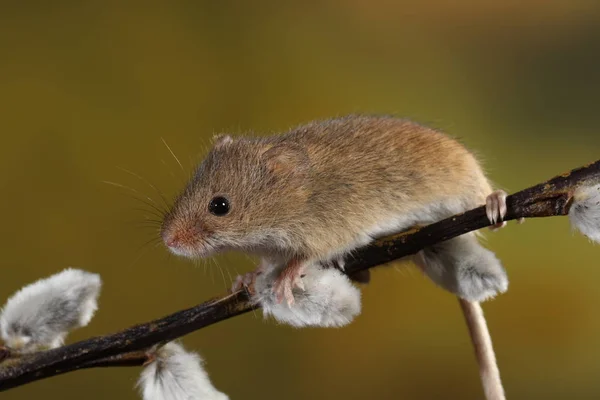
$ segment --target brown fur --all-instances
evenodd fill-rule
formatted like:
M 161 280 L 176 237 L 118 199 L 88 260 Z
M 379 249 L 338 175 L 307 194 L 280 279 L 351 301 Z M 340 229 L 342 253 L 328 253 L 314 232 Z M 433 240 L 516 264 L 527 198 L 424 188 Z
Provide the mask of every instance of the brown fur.
M 237 248 L 260 253 L 282 252 L 288 255 L 300 255 L 304 258 L 318 258 L 330 253 L 332 249 L 343 248 L 353 241 L 368 226 L 373 226 L 394 215 L 410 213 L 426 204 L 447 199 L 458 199 L 472 207 L 483 204 L 491 189 L 475 157 L 459 143 L 442 133 L 409 121 L 389 117 L 350 116 L 342 118 L 313 122 L 296 128 L 280 136 L 231 138 L 219 136 L 216 143 L 165 220 L 163 236 L 175 230 L 194 231 L 197 237 L 187 241 L 190 251 L 203 255 L 202 244 L 209 244 L 207 251 Z M 219 217 L 208 213 L 208 202 L 217 195 L 223 195 L 230 200 L 231 210 L 228 215 Z

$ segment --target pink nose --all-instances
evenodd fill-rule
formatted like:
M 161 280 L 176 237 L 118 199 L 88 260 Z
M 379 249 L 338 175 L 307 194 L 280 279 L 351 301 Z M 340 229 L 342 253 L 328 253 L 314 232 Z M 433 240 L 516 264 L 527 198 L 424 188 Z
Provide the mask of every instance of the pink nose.
M 167 246 L 171 248 L 175 248 L 179 247 L 180 243 L 180 241 L 177 235 L 175 234 L 165 238 L 164 241 Z
M 162 233 L 163 240 L 166 246 L 170 248 L 175 249 L 180 248 L 185 245 L 190 245 L 195 242 L 197 234 L 199 233 L 197 227 L 189 227 L 187 228 L 171 229 L 167 230 Z

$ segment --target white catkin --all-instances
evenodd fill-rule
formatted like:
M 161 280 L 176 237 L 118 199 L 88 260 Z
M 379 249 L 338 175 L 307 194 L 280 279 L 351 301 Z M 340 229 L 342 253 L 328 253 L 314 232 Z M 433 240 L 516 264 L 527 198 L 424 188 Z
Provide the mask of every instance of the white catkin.
M 203 361 L 197 353 L 187 352 L 179 343 L 171 342 L 158 349 L 155 354 L 156 359 L 144 368 L 137 385 L 142 395 L 143 400 L 229 400 L 228 396 L 216 389 L 212 384 L 203 366 Z
M 276 321 L 296 327 L 312 326 L 319 327 L 339 327 L 349 324 L 361 311 L 361 297 L 360 290 L 354 286 L 346 275 L 334 268 L 326 268 L 317 264 L 306 267 L 303 278 L 304 290 L 297 288 L 293 290 L 294 302 L 291 306 L 286 301 L 278 302 L 272 288 L 273 283 L 281 271 L 281 267 L 265 266 L 264 273 L 257 276 L 254 288 L 256 293 L 253 300 L 261 304 L 264 315 L 273 317 Z
M 595 243 L 600 243 L 600 183 L 593 185 L 588 185 L 577 188 L 573 196 L 573 203 L 570 208 L 568 215 L 572 226 Z
M 97 300 L 101 286 L 100 275 L 76 269 L 67 268 L 61 272 L 28 285 L 21 289 L 8 299 L 0 313 L 0 334 L 6 346 L 24 352 L 29 352 L 41 349 L 54 348 L 62 345 L 67 334 L 72 330 L 87 325 L 92 318 L 97 308 Z

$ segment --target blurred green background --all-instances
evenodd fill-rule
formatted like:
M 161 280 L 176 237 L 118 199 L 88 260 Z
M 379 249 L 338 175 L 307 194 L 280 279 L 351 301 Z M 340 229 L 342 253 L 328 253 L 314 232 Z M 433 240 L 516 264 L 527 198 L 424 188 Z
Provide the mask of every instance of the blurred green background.
M 90 326 L 75 332 L 68 341 L 111 332 L 188 307 L 223 292 L 235 274 L 250 270 L 252 262 L 243 257 L 223 256 L 214 263 L 194 263 L 172 257 L 160 246 L 144 245 L 156 232 L 140 223 L 151 213 L 136 197 L 161 198 L 149 185 L 126 171 L 133 171 L 171 198 L 181 188 L 193 164 L 201 160 L 213 132 L 276 132 L 309 120 L 356 112 L 392 113 L 440 128 L 462 139 L 482 157 L 493 181 L 513 192 L 600 157 L 598 98 L 600 91 L 600 3 L 587 0 L 482 2 L 476 0 L 419 2 L 354 0 L 310 2 L 86 2 L 0 1 L 0 130 L 2 137 L 0 164 L 3 260 L 0 295 L 5 298 L 25 284 L 71 265 L 100 273 L 104 281 L 100 310 Z M 456 299 L 436 288 L 409 264 L 376 270 L 371 285 L 363 289 L 363 313 L 351 326 L 341 329 L 295 329 L 263 321 L 260 312 L 235 318 L 189 335 L 183 342 L 203 355 L 214 384 L 234 399 L 482 399 L 475 361 Z M 515 223 L 489 237 L 488 244 L 504 262 L 512 282 L 508 293 L 485 305 L 509 399 L 600 398 L 599 248 L 571 231 L 565 217 Z M 137 368 L 82 371 L 31 384 L 2 394 L 2 399 L 136 399 Z M 160 138 L 168 143 L 186 168 L 184 175 Z M 113 181 L 142 194 L 103 183 Z

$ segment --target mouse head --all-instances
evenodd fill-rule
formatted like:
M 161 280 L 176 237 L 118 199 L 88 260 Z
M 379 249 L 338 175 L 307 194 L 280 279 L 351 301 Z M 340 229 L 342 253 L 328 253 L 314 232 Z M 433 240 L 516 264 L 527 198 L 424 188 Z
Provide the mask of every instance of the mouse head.
M 293 241 L 293 228 L 304 211 L 309 194 L 308 177 L 310 171 L 308 155 L 304 149 L 298 145 L 276 139 L 260 138 L 242 138 L 234 139 L 229 136 L 218 136 L 205 160 L 200 164 L 188 185 L 175 201 L 173 206 L 164 219 L 161 233 L 163 241 L 173 253 L 189 257 L 205 257 L 222 250 L 238 250 L 260 252 L 291 248 Z

